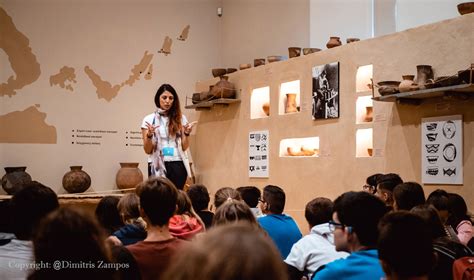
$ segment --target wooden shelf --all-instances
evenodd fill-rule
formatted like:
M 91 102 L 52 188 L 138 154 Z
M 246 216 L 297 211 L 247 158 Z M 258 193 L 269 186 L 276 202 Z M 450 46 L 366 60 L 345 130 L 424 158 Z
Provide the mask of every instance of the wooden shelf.
M 422 103 L 423 99 L 433 98 L 438 97 L 446 96 L 446 97 L 462 99 L 463 100 L 468 99 L 471 95 L 474 96 L 474 84 L 463 84 L 451 86 L 420 90 L 382 96 L 372 98 L 376 101 L 389 102 L 396 102 L 401 103 L 412 104 L 417 105 Z
M 208 101 L 203 101 L 196 104 L 188 105 L 185 106 L 186 109 L 204 110 L 210 110 L 213 106 L 218 105 L 225 106 L 229 106 L 229 104 L 238 103 L 242 102 L 241 101 L 240 99 L 236 99 L 218 98 L 220 99 L 216 99 Z

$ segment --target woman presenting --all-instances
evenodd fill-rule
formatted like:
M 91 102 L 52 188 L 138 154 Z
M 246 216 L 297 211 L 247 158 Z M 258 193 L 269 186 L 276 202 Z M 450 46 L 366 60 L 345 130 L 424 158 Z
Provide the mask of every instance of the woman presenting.
M 189 146 L 189 136 L 192 130 L 193 123 L 189 123 L 184 115 L 182 115 L 178 96 L 175 89 L 170 84 L 163 84 L 158 89 L 154 99 L 157 109 L 154 113 L 147 115 L 143 120 L 141 128 L 144 147 L 145 152 L 150 155 L 151 162 L 149 162 L 148 175 L 166 177 L 172 181 L 178 189 L 183 189 L 185 183 L 187 178 L 191 174 L 189 162 L 185 152 Z

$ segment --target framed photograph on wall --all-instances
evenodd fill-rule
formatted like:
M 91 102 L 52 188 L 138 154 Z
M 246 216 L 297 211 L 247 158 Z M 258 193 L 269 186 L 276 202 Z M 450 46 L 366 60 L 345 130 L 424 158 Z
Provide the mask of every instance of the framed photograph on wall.
M 322 119 L 339 118 L 339 62 L 334 62 L 328 64 L 312 67 L 312 116 L 313 120 Z

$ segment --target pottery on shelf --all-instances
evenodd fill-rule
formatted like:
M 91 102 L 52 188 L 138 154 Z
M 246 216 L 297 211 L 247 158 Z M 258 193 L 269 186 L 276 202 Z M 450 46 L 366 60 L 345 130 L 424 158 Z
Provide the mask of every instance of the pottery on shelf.
M 365 122 L 372 122 L 373 118 L 373 106 L 366 106 L 366 111 L 364 119 Z
M 340 37 L 332 36 L 328 42 L 327 41 L 326 47 L 329 48 L 327 49 L 332 48 L 342 45 L 342 43 L 340 39 Z
M 306 55 L 317 52 L 321 51 L 321 49 L 317 48 L 303 48 L 303 54 Z
M 270 114 L 270 106 L 269 102 L 264 102 L 266 103 L 262 104 L 262 109 L 266 116 L 269 116 Z
M 228 77 L 226 76 L 220 76 L 220 81 L 215 84 L 210 90 L 210 94 L 216 98 L 235 98 L 236 93 L 234 85 L 228 81 Z
M 124 162 L 120 163 L 121 168 L 118 171 L 116 175 L 116 183 L 118 188 L 121 189 L 127 189 L 134 188 L 143 181 L 143 175 L 141 171 L 138 167 L 139 163 L 135 162 Z
M 299 111 L 297 109 L 296 98 L 297 94 L 295 93 L 288 93 L 287 92 L 286 97 L 285 113 L 291 113 Z
M 461 3 L 457 5 L 458 11 L 461 15 L 472 13 L 474 12 L 474 2 L 464 2 L 466 3 Z
M 382 96 L 390 94 L 394 94 L 399 93 L 399 89 L 398 89 L 400 82 L 401 81 L 382 81 L 377 83 L 378 90 L 379 92 Z
M 257 58 L 259 59 L 254 59 L 254 67 L 259 67 L 257 66 L 265 65 L 265 61 L 267 61 L 263 58 Z
M 347 37 L 346 42 L 349 43 L 360 41 L 360 39 L 358 38 L 348 38 Z
M 288 48 L 289 54 L 289 58 L 292 58 L 297 57 L 301 55 L 301 48 L 299 47 L 290 47 Z
M 373 149 L 371 148 L 367 148 L 367 152 L 370 157 L 373 155 Z
M 468 84 L 470 83 L 474 83 L 474 68 L 473 68 L 465 70 L 459 71 L 458 72 L 458 76 L 460 80 L 464 83 Z
M 230 74 L 235 72 L 238 70 L 235 68 L 227 68 L 226 71 L 227 74 Z
M 429 79 L 433 79 L 434 77 L 433 71 L 431 65 L 417 65 L 417 71 L 416 84 L 421 88 L 419 89 L 424 89 L 425 87 L 425 85 Z
M 239 69 L 242 70 L 247 69 L 252 67 L 252 65 L 248 63 L 244 63 L 246 64 L 241 64 L 239 65 Z
M 26 166 L 20 167 L 4 167 L 6 173 L 1 180 L 2 187 L 9 195 L 13 195 L 19 190 L 23 189 L 26 184 L 32 181 L 31 177 L 26 171 Z
M 402 78 L 402 80 L 399 85 L 399 91 L 401 92 L 405 92 L 412 91 L 412 87 L 414 84 L 414 75 L 403 75 Z
M 274 55 L 272 56 L 268 56 L 267 59 L 269 63 L 280 61 L 284 58 L 281 56 Z
M 63 176 L 62 183 L 64 189 L 70 193 L 81 193 L 85 191 L 90 187 L 91 183 L 91 178 L 86 172 L 82 170 L 82 166 L 70 166 L 70 170 Z
M 221 68 L 214 68 L 213 70 L 212 68 L 212 73 L 213 77 L 217 77 L 225 75 L 227 73 L 227 69 Z

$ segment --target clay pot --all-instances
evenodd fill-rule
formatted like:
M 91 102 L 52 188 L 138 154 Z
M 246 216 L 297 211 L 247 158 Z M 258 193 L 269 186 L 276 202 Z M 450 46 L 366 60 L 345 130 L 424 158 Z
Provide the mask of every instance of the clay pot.
M 225 75 L 227 73 L 227 69 L 221 68 L 214 68 L 216 69 L 212 69 L 212 73 L 213 77 L 217 77 Z
M 271 115 L 270 114 L 270 104 L 267 102 L 262 105 L 262 109 L 266 115 L 267 116 Z
M 227 68 L 226 73 L 229 74 L 236 72 L 238 70 L 235 68 Z
M 469 13 L 473 13 L 474 11 L 474 2 L 464 2 L 466 3 L 461 3 L 457 5 L 458 11 L 461 15 L 467 14 Z
M 399 93 L 399 89 L 398 89 L 400 82 L 398 81 L 382 81 L 377 83 L 378 90 L 379 92 L 382 96 L 390 94 L 394 94 Z
M 414 83 L 414 75 L 403 75 L 402 78 L 403 80 L 400 82 L 399 87 L 399 91 L 402 92 L 407 92 L 412 90 L 412 87 Z
M 330 37 L 330 39 L 327 43 L 326 45 L 328 49 L 331 48 L 336 47 L 342 45 L 342 42 L 340 41 L 340 37 L 338 37 L 332 36 L 334 37 Z
M 460 80 L 464 83 L 468 84 L 470 83 L 474 83 L 474 69 L 468 69 L 466 70 L 458 71 L 458 76 Z
M 346 42 L 349 43 L 360 41 L 360 39 L 358 38 L 348 38 L 347 37 Z
M 306 55 L 317 52 L 321 51 L 321 49 L 317 48 L 303 48 L 303 54 Z
M 1 181 L 2 187 L 7 193 L 11 195 L 15 194 L 19 190 L 23 189 L 26 184 L 32 181 L 31 176 L 25 171 L 27 167 L 5 167 L 6 174 L 2 177 Z
M 138 167 L 139 163 L 133 162 L 124 162 L 120 163 L 121 168 L 118 171 L 116 175 L 116 183 L 118 188 L 120 189 L 124 189 L 135 188 L 139 183 L 143 182 L 143 175 L 141 171 Z
M 240 71 L 241 70 L 247 69 L 252 67 L 251 64 L 240 64 L 239 67 Z
M 434 77 L 433 71 L 431 66 L 429 65 L 417 65 L 417 75 L 416 82 L 420 88 L 420 89 L 424 89 L 425 88 L 424 84 L 425 85 L 429 79 L 433 79 Z
M 286 96 L 287 97 L 285 109 L 285 113 L 291 113 L 299 111 L 297 109 L 296 98 L 297 94 L 295 93 L 287 93 Z
M 265 65 L 265 63 L 266 59 L 262 58 L 257 58 L 259 59 L 254 59 L 254 67 L 259 67 L 257 66 Z
M 267 59 L 269 63 L 280 61 L 284 58 L 281 56 L 268 56 Z
M 366 112 L 364 120 L 366 122 L 372 122 L 373 118 L 373 107 L 371 106 L 366 106 Z
M 234 85 L 228 81 L 228 77 L 226 76 L 220 76 L 220 81 L 215 84 L 210 90 L 210 94 L 217 98 L 235 98 L 236 93 Z
M 288 48 L 289 54 L 289 58 L 297 57 L 301 55 L 301 48 L 299 47 L 290 47 Z
M 85 191 L 90 187 L 91 183 L 91 179 L 89 175 L 84 171 L 82 170 L 82 166 L 70 166 L 71 171 L 69 171 L 63 176 L 62 183 L 64 189 L 70 193 L 81 193 Z
M 371 148 L 367 148 L 367 152 L 370 157 L 373 155 L 373 149 Z

